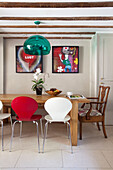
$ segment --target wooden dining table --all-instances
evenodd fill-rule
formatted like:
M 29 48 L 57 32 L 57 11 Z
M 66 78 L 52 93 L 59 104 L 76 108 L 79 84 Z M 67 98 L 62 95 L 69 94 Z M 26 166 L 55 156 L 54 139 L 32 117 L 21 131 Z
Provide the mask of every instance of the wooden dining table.
M 72 144 L 73 146 L 77 146 L 77 142 L 78 128 L 78 104 L 81 103 L 90 103 L 90 100 L 89 100 L 85 98 L 81 99 L 68 99 L 71 100 L 72 104 L 72 110 L 70 111 L 70 115 L 71 119 L 70 122 L 71 132 L 71 136 Z M 43 107 L 44 103 L 50 98 L 54 96 L 51 96 L 44 94 L 40 96 L 34 95 L 36 94 L 0 94 L 0 99 L 3 103 L 3 112 L 6 113 L 4 112 L 9 112 L 8 109 L 11 105 L 12 100 L 16 97 L 21 96 L 27 96 L 32 98 L 36 100 L 39 105 L 39 106 Z M 66 95 L 62 95 L 64 94 L 57 96 L 59 97 L 66 97 Z

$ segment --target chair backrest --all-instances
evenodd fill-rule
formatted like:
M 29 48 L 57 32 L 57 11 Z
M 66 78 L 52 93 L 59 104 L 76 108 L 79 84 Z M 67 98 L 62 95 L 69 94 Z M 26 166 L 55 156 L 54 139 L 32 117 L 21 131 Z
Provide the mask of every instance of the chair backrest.
M 51 117 L 53 120 L 59 121 L 64 120 L 65 116 L 69 113 L 72 108 L 72 104 L 68 99 L 60 97 L 55 97 L 48 99 L 45 103 L 44 108 L 45 106 L 45 109 Z
M 12 109 L 13 109 L 19 118 L 19 119 L 23 120 L 27 120 L 27 119 L 29 120 L 34 113 L 35 113 L 38 108 L 38 103 L 32 98 L 24 96 L 19 96 L 21 97 L 17 97 L 14 99 L 13 100 L 11 104 Z
M 0 112 L 2 109 L 3 105 L 1 101 L 0 102 Z
M 104 114 L 105 112 L 107 102 L 110 89 L 110 87 L 108 86 L 99 86 L 98 100 L 99 101 L 103 102 L 103 101 L 106 103 L 102 104 L 97 105 L 99 104 L 97 104 L 96 109 L 100 111 L 100 112 Z

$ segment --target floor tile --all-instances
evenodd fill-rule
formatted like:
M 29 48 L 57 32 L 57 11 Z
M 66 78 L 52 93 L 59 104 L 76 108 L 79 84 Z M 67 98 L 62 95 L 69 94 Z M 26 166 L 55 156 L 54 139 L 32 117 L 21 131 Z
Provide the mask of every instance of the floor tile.
M 100 132 L 97 128 L 97 125 L 94 123 L 83 123 L 82 128 L 82 133 L 83 131 L 82 136 L 82 138 L 85 139 L 90 138 L 99 137 L 99 136 L 104 138 L 104 136 L 103 131 L 101 125 L 100 127 L 101 131 Z M 78 124 L 78 133 L 79 133 L 79 122 Z M 106 132 L 108 132 L 107 129 L 106 127 Z M 78 134 L 78 138 L 79 138 L 79 134 Z
M 58 168 L 62 167 L 62 160 L 61 151 L 55 150 L 53 150 L 49 151 L 51 150 L 44 152 L 46 153 L 41 153 L 39 154 L 38 152 L 30 151 L 23 151 L 16 165 L 16 167 L 60 167 Z
M 0 168 L 4 168 L 3 167 L 7 168 L 8 166 L 8 168 L 11 167 L 15 167 L 15 165 L 21 154 L 21 151 L 16 151 L 18 152 L 14 151 L 16 152 L 3 151 L 3 153 L 1 150 L 0 155 Z
M 56 137 L 50 136 L 52 137 L 49 136 L 45 141 L 45 150 L 46 148 L 49 149 L 66 149 L 70 150 L 70 143 L 69 139 L 65 137 L 62 137 L 58 136 L 60 137 Z
M 87 170 L 87 168 L 39 168 L 39 170 Z
M 108 138 L 112 136 L 113 138 L 113 126 L 106 126 L 106 130 L 108 137 Z
M 113 169 L 113 150 L 112 152 L 110 151 L 103 151 L 104 156 L 105 158 L 108 162 Z
M 37 168 L 2 168 L 4 169 L 0 169 L 1 170 L 40 170 Z
M 63 124 L 54 123 L 50 125 L 49 126 L 48 131 L 47 138 L 45 142 L 45 150 L 46 148 L 49 149 L 66 149 L 70 150 L 70 142 L 67 135 L 66 126 Z M 17 150 L 22 149 L 22 150 L 31 149 L 35 149 L 37 147 L 37 143 L 36 126 L 35 128 L 34 124 L 28 124 L 30 123 L 25 124 L 25 122 L 23 126 L 22 138 L 19 137 L 19 128 L 18 123 L 15 129 L 15 137 L 13 139 L 13 143 L 12 148 L 13 150 Z M 40 134 L 40 144 L 42 148 L 42 139 Z M 30 129 L 26 128 L 27 124 L 30 127 Z M 7 147 L 9 147 L 8 145 Z
M 83 138 L 82 140 L 78 140 L 78 145 L 80 149 L 83 149 L 88 150 L 86 149 L 90 150 L 88 149 L 95 150 L 111 150 L 112 149 L 113 151 L 113 144 L 109 139 L 108 137 L 107 139 L 102 136 L 96 136 L 98 137 Z
M 95 168 L 97 169 L 93 168 L 88 168 L 88 170 L 113 170 L 113 169 L 109 168 L 111 169 L 106 169 L 104 168 L 102 169 L 98 168 L 100 169 Z
M 45 144 L 45 152 L 43 155 L 42 153 L 38 154 L 38 146 L 37 141 L 36 126 L 31 122 L 23 123 L 22 139 L 19 136 L 19 124 L 16 124 L 15 129 L 15 136 L 13 140 L 12 151 L 10 154 L 9 149 L 11 133 L 10 124 L 4 126 L 4 148 L 5 148 L 4 152 L 0 151 L 0 170 L 27 170 L 113 170 L 113 133 L 113 126 L 106 126 L 108 137 L 107 139 L 104 138 L 102 130 L 98 132 L 96 124 L 83 124 L 83 140 L 78 140 L 78 146 L 73 147 L 74 154 L 70 154 L 70 143 L 67 137 L 67 131 L 65 124 L 55 123 L 49 125 L 47 138 Z M 42 146 L 43 140 L 40 133 L 40 146 L 42 151 Z M 0 148 L 1 150 L 1 133 L 0 135 Z M 6 161 L 7 158 L 7 163 Z
M 10 140 L 11 134 L 11 125 L 9 124 L 4 124 L 4 130 L 3 134 L 4 140 L 4 150 L 7 150 L 6 147 Z M 1 138 L 1 132 L 0 135 L 0 151 L 1 149 L 1 141 L 2 143 Z M 0 133 L 1 131 L 1 126 L 0 128 Z
M 23 136 L 22 138 L 18 137 L 14 137 L 13 139 L 12 146 L 12 152 L 13 152 L 21 150 L 37 150 L 38 152 L 38 146 L 37 137 L 34 133 L 34 136 L 32 133 L 32 136 Z M 6 150 L 9 148 L 10 144 L 10 141 L 6 147 Z M 41 145 L 42 143 L 41 138 L 40 140 Z
M 70 140 L 68 138 L 67 132 L 67 128 L 65 124 L 63 123 L 51 123 L 53 124 L 49 124 L 47 136 L 45 143 L 45 150 L 46 148 L 49 149 L 66 149 L 70 150 Z M 79 146 L 78 147 L 79 149 Z
M 87 168 L 39 168 L 39 170 L 87 170 Z
M 110 166 L 106 160 L 103 155 L 100 151 L 89 151 L 85 150 L 81 151 L 82 150 L 78 150 L 76 151 L 72 154 L 66 151 L 62 151 L 63 155 L 63 163 L 64 167 L 83 167 L 86 168 L 84 167 L 88 168 L 86 167 L 95 168 L 110 168 Z

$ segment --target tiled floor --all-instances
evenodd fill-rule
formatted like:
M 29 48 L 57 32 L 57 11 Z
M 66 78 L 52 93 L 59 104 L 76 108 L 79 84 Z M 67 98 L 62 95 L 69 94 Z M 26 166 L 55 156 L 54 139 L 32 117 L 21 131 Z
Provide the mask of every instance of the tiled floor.
M 22 138 L 19 137 L 19 124 L 16 124 L 15 131 L 15 136 L 13 141 L 12 152 L 9 152 L 10 136 L 11 131 L 9 123 L 4 126 L 4 148 L 5 148 L 4 152 L 0 151 L 0 170 L 113 170 L 113 126 L 106 126 L 108 137 L 108 139 L 104 139 L 102 131 L 98 131 L 96 126 L 93 124 L 83 124 L 83 141 L 78 140 L 78 146 L 73 148 L 74 152 L 72 155 L 70 151 L 70 146 L 68 138 L 67 139 L 66 125 L 62 124 L 52 123 L 54 124 L 49 124 L 48 133 L 45 146 L 45 153 L 38 153 L 36 130 L 35 124 L 31 123 L 23 123 L 23 131 Z M 40 145 L 42 151 L 42 139 L 40 135 Z M 0 136 L 0 150 L 1 148 L 1 134 Z M 1 131 L 1 126 L 0 129 Z

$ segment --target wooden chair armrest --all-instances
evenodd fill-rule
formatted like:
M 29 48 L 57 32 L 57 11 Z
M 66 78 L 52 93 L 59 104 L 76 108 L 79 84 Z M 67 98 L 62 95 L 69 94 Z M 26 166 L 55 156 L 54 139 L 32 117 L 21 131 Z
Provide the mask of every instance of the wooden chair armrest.
M 82 108 L 84 108 L 85 104 L 91 104 L 89 105 L 94 104 L 104 104 L 106 102 L 102 101 L 101 102 L 99 101 L 90 101 L 90 103 L 83 103 L 81 107 Z M 90 98 L 89 96 L 87 99 L 99 99 L 95 97 Z M 90 107 L 91 107 L 91 106 L 90 105 Z
M 88 99 L 98 99 L 98 97 L 85 97 Z
M 89 103 L 83 103 L 81 107 L 82 108 L 84 108 L 85 104 L 91 104 Z
M 85 97 L 88 99 L 94 99 L 92 100 L 97 99 L 98 99 L 98 97 Z M 82 108 L 84 108 L 85 104 L 91 104 L 89 103 L 83 103 L 81 107 Z M 95 102 L 95 104 L 96 104 L 96 103 Z
M 89 103 L 92 104 L 104 104 L 105 102 L 104 101 L 98 102 L 100 101 L 95 102 L 97 101 L 93 101 Z

